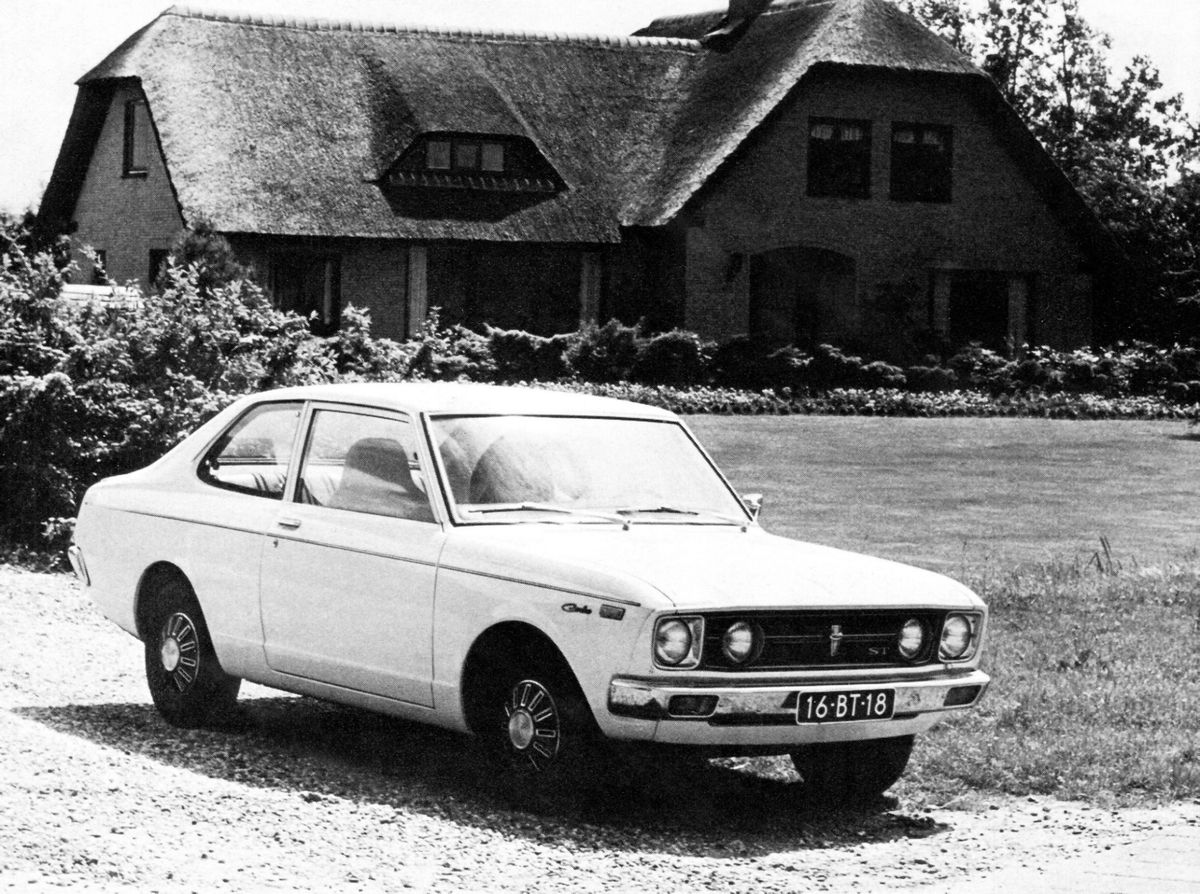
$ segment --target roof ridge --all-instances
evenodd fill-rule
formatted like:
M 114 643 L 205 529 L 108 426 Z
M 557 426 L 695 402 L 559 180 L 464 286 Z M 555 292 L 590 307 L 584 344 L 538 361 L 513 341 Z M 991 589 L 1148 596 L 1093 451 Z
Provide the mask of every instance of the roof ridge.
M 537 31 L 499 31 L 397 23 L 380 20 L 373 21 L 248 12 L 219 7 L 184 3 L 172 5 L 161 14 L 225 23 L 319 31 L 352 31 L 374 33 L 413 34 L 437 38 L 468 39 L 491 39 L 538 42 L 571 43 L 622 48 L 663 47 L 699 49 L 699 42 L 691 39 L 671 37 L 647 37 L 620 35 Z
M 651 26 L 662 25 L 691 24 L 715 17 L 722 17 L 728 13 L 728 5 L 705 11 L 669 16 L 662 16 L 655 19 L 651 22 Z M 759 15 L 766 16 L 788 11 L 800 7 L 828 5 L 838 2 L 838 0 L 772 0 L 771 4 Z

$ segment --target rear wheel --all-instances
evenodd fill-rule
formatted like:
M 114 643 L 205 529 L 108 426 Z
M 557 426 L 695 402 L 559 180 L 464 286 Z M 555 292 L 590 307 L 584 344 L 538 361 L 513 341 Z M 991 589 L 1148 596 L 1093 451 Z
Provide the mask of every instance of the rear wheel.
M 170 578 L 159 583 L 153 597 L 156 610 L 149 617 L 144 639 L 147 682 L 154 705 L 169 724 L 185 728 L 194 728 L 229 719 L 234 711 L 240 680 L 225 673 L 220 666 L 210 640 L 202 612 L 189 585 L 177 578 Z
M 820 800 L 849 800 L 865 801 L 878 797 L 898 780 L 906 768 L 914 742 L 913 735 L 895 738 L 809 745 L 791 753 L 791 758 L 806 792 Z

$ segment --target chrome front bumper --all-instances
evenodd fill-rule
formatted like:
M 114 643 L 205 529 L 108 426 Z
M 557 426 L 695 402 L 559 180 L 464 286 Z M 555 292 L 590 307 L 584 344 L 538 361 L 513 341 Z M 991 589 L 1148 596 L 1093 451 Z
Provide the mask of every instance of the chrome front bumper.
M 637 737 L 666 742 L 698 744 L 789 744 L 908 735 L 932 727 L 943 713 L 976 705 L 991 681 L 987 674 L 977 670 L 945 673 L 928 680 L 849 682 L 783 682 L 752 686 L 673 684 L 669 681 L 614 677 L 609 686 L 608 709 L 613 716 L 630 720 L 653 721 L 653 731 L 648 723 Z M 889 719 L 799 724 L 796 715 L 800 692 L 866 692 L 884 689 L 895 690 L 894 715 Z

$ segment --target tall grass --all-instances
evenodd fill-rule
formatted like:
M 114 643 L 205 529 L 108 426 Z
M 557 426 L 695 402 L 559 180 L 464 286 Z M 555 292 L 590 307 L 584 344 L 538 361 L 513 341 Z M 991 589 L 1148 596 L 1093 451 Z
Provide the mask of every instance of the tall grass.
M 1123 567 L 1102 549 L 1089 561 L 1053 562 L 1006 572 L 993 568 L 966 574 L 967 581 L 990 604 L 991 626 L 984 666 L 994 681 L 983 703 L 931 732 L 917 749 L 907 785 L 933 801 L 944 802 L 973 790 L 1050 795 L 1116 804 L 1200 797 L 1200 556 L 1162 567 Z

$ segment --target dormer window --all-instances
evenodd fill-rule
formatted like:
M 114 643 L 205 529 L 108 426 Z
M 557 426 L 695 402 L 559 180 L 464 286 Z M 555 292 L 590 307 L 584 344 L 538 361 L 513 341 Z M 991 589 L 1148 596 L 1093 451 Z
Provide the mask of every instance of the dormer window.
M 481 171 L 491 173 L 503 173 L 505 169 L 505 145 L 501 142 L 458 137 L 430 139 L 426 142 L 425 167 L 432 171 Z
M 426 167 L 431 170 L 451 170 L 451 140 L 430 140 L 426 145 Z
M 503 144 L 494 142 L 482 142 L 481 147 L 481 170 L 488 172 L 504 172 L 504 160 L 505 156 Z
M 447 188 L 525 193 L 554 193 L 565 187 L 562 181 L 532 141 L 521 136 L 430 133 L 419 137 L 407 148 L 385 179 L 393 186 Z

